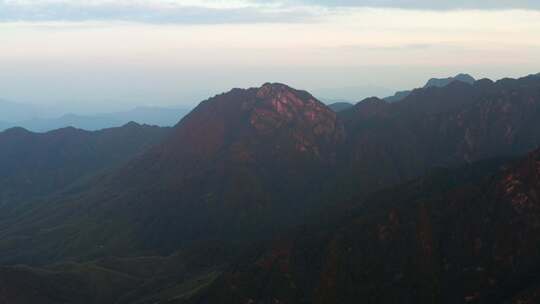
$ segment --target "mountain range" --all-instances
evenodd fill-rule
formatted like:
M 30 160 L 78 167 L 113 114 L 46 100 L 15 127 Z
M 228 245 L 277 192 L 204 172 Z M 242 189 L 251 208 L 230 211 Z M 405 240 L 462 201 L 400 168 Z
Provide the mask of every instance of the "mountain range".
M 427 81 L 423 88 L 438 87 L 444 87 L 450 84 L 455 81 L 459 81 L 467 83 L 472 84 L 476 81 L 473 77 L 468 74 L 461 73 L 453 77 L 443 78 L 432 78 Z M 352 102 L 344 100 L 325 100 L 329 107 L 336 112 L 339 112 L 350 108 L 354 106 Z M 404 91 L 397 91 L 394 95 L 383 98 L 386 101 L 390 103 L 400 101 L 404 99 L 413 92 L 411 90 Z
M 5 110 L 4 115 L 0 115 L 0 131 L 15 127 L 20 127 L 35 132 L 46 132 L 62 128 L 71 127 L 92 131 L 122 126 L 130 122 L 166 127 L 173 126 L 185 115 L 190 111 L 185 108 L 138 107 L 128 111 L 88 115 L 66 114 L 58 117 L 51 114 L 47 114 L 39 108 L 23 104 L 14 103 L 0 102 L 0 109 Z
M 537 235 L 540 152 L 534 150 L 540 145 L 540 77 L 533 75 L 518 79 L 463 81 L 432 81 L 433 85 L 414 90 L 398 102 L 371 97 L 337 113 L 308 93 L 279 83 L 267 83 L 258 88 L 235 89 L 204 101 L 171 129 L 130 124 L 121 128 L 94 132 L 66 129 L 39 135 L 15 128 L 0 134 L 7 151 L 0 154 L 0 165 L 10 168 L 0 185 L 3 199 L 0 209 L 0 274 L 0 299 L 12 303 L 184 303 L 356 303 L 360 300 L 375 303 L 518 303 L 537 300 L 539 281 L 535 274 L 540 264 Z
M 175 124 L 190 111 L 186 108 L 138 107 L 128 111 L 88 115 L 72 114 L 57 115 L 62 111 L 58 109 L 0 100 L 0 131 L 15 127 L 21 127 L 33 132 L 46 132 L 67 127 L 72 127 L 92 131 L 121 126 L 132 121 L 137 123 L 167 127 Z M 434 86 L 443 87 L 456 80 L 471 83 L 475 81 L 469 74 L 459 74 L 455 77 L 443 78 L 431 78 L 423 88 Z M 353 107 L 353 103 L 345 100 L 325 100 L 331 109 L 337 112 Z M 384 99 L 390 102 L 394 102 L 402 99 L 411 93 L 411 91 L 402 91 Z M 368 92 L 370 88 L 344 88 L 343 90 Z M 381 93 L 389 89 L 371 87 L 371 92 Z M 341 89 L 328 89 L 326 90 L 319 90 L 322 94 L 341 91 Z M 350 92 L 348 96 L 352 96 Z
M 432 78 L 425 84 L 423 88 L 438 87 L 444 87 L 450 84 L 455 81 L 458 81 L 470 84 L 472 84 L 477 80 L 468 74 L 461 73 L 453 77 L 443 78 Z M 400 91 L 396 92 L 393 96 L 386 97 L 385 100 L 389 102 L 395 102 L 400 101 L 404 99 L 413 92 L 407 89 L 406 91 Z

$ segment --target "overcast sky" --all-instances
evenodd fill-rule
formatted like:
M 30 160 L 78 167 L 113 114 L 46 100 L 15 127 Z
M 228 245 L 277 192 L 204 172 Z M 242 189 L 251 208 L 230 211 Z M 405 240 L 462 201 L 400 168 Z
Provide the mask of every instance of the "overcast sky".
M 198 0 L 0 0 L 0 98 L 43 104 L 68 105 L 72 108 L 98 111 L 121 109 L 138 105 L 191 105 L 210 95 L 236 87 L 256 86 L 268 81 L 284 82 L 299 88 L 310 90 L 321 97 L 359 99 L 372 94 L 382 95 L 394 90 L 420 86 L 429 77 L 468 72 L 479 78 L 516 77 L 540 71 L 540 0 L 510 0 L 491 1 L 441 0 L 434 1 L 406 0 L 326 1 Z

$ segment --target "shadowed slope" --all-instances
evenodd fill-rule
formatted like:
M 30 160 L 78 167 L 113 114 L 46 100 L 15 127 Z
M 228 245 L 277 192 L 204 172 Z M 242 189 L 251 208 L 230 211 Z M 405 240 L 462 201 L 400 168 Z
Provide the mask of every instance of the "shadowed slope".
M 538 223 L 540 219 L 540 152 L 536 151 L 526 158 L 500 170 L 496 162 L 479 163 L 459 170 L 440 172 L 400 187 L 375 194 L 357 204 L 349 216 L 319 227 L 307 227 L 278 240 L 268 249 L 255 254 L 234 267 L 193 303 L 213 304 L 242 303 L 358 303 L 359 299 L 369 303 L 524 303 L 519 301 L 538 299 L 540 259 L 540 229 Z
M 171 129 L 146 126 L 131 123 L 122 127 L 103 130 L 96 132 L 90 132 L 72 128 L 61 129 L 42 134 L 33 133 L 20 128 L 13 128 L 0 133 L 0 206 L 12 205 L 16 202 L 20 202 L 35 197 L 47 195 L 62 189 L 80 179 L 90 177 L 106 169 L 123 165 L 131 158 L 163 140 Z

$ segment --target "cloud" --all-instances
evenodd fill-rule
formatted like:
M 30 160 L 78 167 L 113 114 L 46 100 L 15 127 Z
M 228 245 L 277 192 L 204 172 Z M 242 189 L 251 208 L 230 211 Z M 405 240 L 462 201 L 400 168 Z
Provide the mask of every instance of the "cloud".
M 76 22 L 81 21 L 121 21 L 149 23 L 197 24 L 256 23 L 267 23 L 282 22 L 286 23 L 305 22 L 319 20 L 329 15 L 341 12 L 345 9 L 366 8 L 389 8 L 423 10 L 492 9 L 525 9 L 540 10 L 540 1 L 536 0 L 391 0 L 210 0 L 0 0 L 0 22 L 12 22 L 16 21 L 35 22 L 62 21 Z
M 315 18 L 317 15 L 311 7 L 283 5 L 277 2 L 260 3 L 256 1 L 242 0 L 167 0 L 67 0 L 0 0 L 0 22 L 14 22 L 18 21 L 35 22 L 60 21 L 123 21 L 149 23 L 200 24 L 290 22 L 304 21 Z
M 303 0 L 302 3 L 327 7 L 364 7 L 412 9 L 429 10 L 445 10 L 468 9 L 532 9 L 536 10 L 540 9 L 540 1 L 536 0 Z

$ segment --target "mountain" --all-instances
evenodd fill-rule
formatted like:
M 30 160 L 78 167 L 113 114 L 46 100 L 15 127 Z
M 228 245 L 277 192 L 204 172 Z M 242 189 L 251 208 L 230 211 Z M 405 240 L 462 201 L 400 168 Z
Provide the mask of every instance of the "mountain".
M 57 118 L 36 118 L 28 120 L 11 123 L 11 127 L 20 127 L 33 132 L 47 132 L 63 128 L 71 127 L 91 131 L 99 130 L 107 128 L 117 127 L 126 124 L 112 117 L 86 116 L 71 114 L 67 114 Z
M 335 103 L 328 104 L 328 107 L 335 112 L 339 112 L 353 107 L 354 106 L 352 103 L 346 102 L 333 102 Z
M 393 96 L 385 97 L 384 100 L 391 103 L 400 101 L 404 99 L 410 95 L 412 91 L 407 91 L 400 91 L 396 92 Z
M 460 81 L 465 83 L 472 84 L 476 81 L 473 77 L 468 74 L 459 74 L 453 77 L 443 78 L 432 78 L 425 84 L 423 88 L 438 87 L 444 87 L 455 81 Z M 390 96 L 383 99 L 389 102 L 395 102 L 400 101 L 404 99 L 410 95 L 413 91 L 408 90 L 406 91 L 400 91 L 396 92 L 393 96 Z
M 91 132 L 73 128 L 65 128 L 41 134 L 33 133 L 21 128 L 13 128 L 0 133 L 0 168 L 0 206 L 19 206 L 14 203 L 24 201 L 34 197 L 42 197 L 64 188 L 69 185 L 90 177 L 105 170 L 120 166 L 139 153 L 158 143 L 168 135 L 170 129 L 139 125 L 134 122 L 121 127 L 109 129 L 96 132 Z
M 266 84 L 259 88 L 236 89 L 203 102 L 177 125 L 165 141 L 94 183 L 83 185 L 66 195 L 27 207 L 26 212 L 17 215 L 1 232 L 0 244 L 23 238 L 30 238 L 34 242 L 17 246 L 17 251 L 0 254 L 0 260 L 6 262 L 47 262 L 68 257 L 86 259 L 98 256 L 136 254 L 168 254 L 196 242 L 217 239 L 238 242 L 264 238 L 302 222 L 322 208 L 353 196 L 362 195 L 421 176 L 435 167 L 454 167 L 488 158 L 521 155 L 537 147 L 540 142 L 540 107 L 540 79 L 533 77 L 506 79 L 495 82 L 481 80 L 472 85 L 456 81 L 443 88 L 433 87 L 418 90 L 399 103 L 391 103 L 375 98 L 371 98 L 337 114 L 306 92 L 293 89 L 281 84 Z
M 204 101 L 173 128 L 164 140 L 100 174 L 65 185 L 42 196 L 19 200 L 16 208 L 0 207 L 0 259 L 0 263 L 7 266 L 5 278 L 22 276 L 9 282 L 14 293 L 25 286 L 25 277 L 32 278 L 28 286 L 49 282 L 50 275 L 64 277 L 66 269 L 49 268 L 71 262 L 80 267 L 99 264 L 99 273 L 127 274 L 132 269 L 160 273 L 173 266 L 159 262 L 180 252 L 194 250 L 194 255 L 207 251 L 198 247 L 219 240 L 227 250 L 243 249 L 239 262 L 223 275 L 223 270 L 234 258 L 218 259 L 219 250 L 194 263 L 198 270 L 187 275 L 183 268 L 175 268 L 176 275 L 142 275 L 143 286 L 130 284 L 123 295 L 106 291 L 111 302 L 137 303 L 176 302 L 191 298 L 199 303 L 293 303 L 348 303 L 362 298 L 372 302 L 418 302 L 451 303 L 480 299 L 510 299 L 523 289 L 513 289 L 504 277 L 534 291 L 537 278 L 528 279 L 525 268 L 535 270 L 535 245 L 527 247 L 518 241 L 535 235 L 535 209 L 521 217 L 504 208 L 492 208 L 492 203 L 506 200 L 504 193 L 497 192 L 497 183 L 535 162 L 537 155 L 499 171 L 501 162 L 482 162 L 487 159 L 521 156 L 540 144 L 540 78 L 533 76 L 518 79 L 480 80 L 471 85 L 457 80 L 446 86 L 417 89 L 401 101 L 392 104 L 377 98 L 367 99 L 337 114 L 308 93 L 280 84 L 265 84 L 259 88 L 235 89 Z M 76 275 L 91 282 L 57 291 L 64 294 L 91 289 L 95 271 Z M 469 237 L 478 237 L 486 253 L 473 260 Z M 532 169 L 524 170 L 522 185 L 533 185 L 536 179 Z M 520 207 L 523 193 L 535 200 L 535 189 L 525 188 L 515 199 Z M 8 165 L 18 164 L 8 159 L 33 150 L 27 149 L 4 156 Z M 121 279 L 107 285 L 113 290 L 125 290 Z M 14 129 L 12 138 L 25 138 L 23 130 Z M 12 269 L 18 264 L 31 265 L 32 269 Z M 105 265 L 98 262 L 113 256 L 116 260 Z M 265 242 L 283 234 L 276 244 Z M 13 193 L 22 194 L 29 187 L 21 187 Z M 516 254 L 525 254 L 522 267 Z M 51 153 L 63 155 L 66 148 Z M 498 254 L 490 261 L 489 252 Z M 534 239 L 527 239 L 528 244 L 536 244 Z M 17 303 L 16 295 L 8 302 Z M 71 302 L 62 297 L 58 302 Z
M 537 272 L 540 267 L 540 249 L 537 245 L 540 241 L 540 150 L 522 159 L 501 166 L 502 161 L 481 162 L 454 170 L 438 170 L 427 176 L 395 188 L 376 193 L 363 200 L 352 201 L 344 216 L 317 226 L 307 226 L 282 236 L 267 246 L 253 251 L 216 280 L 209 289 L 189 303 L 211 304 L 217 303 L 356 303 L 363 301 L 378 303 L 537 303 L 540 299 L 540 279 Z
M 455 81 L 460 81 L 465 83 L 472 84 L 476 81 L 473 77 L 468 74 L 459 74 L 453 77 L 443 78 L 433 78 L 428 81 L 424 87 L 424 88 L 435 87 L 444 87 Z
M 203 102 L 179 123 L 163 143 L 141 155 L 97 183 L 89 183 L 85 189 L 31 206 L 2 231 L 12 236 L 0 239 L 0 246 L 16 239 L 29 238 L 33 241 L 3 256 L 1 261 L 34 262 L 68 258 L 87 258 L 112 254 L 123 255 L 129 253 L 168 254 L 193 242 L 217 239 L 238 241 L 263 237 L 283 228 L 296 224 L 306 213 L 316 211 L 316 206 L 308 206 L 318 192 L 306 193 L 305 189 L 324 182 L 326 169 L 336 165 L 335 147 L 343 138 L 343 129 L 334 112 L 306 92 L 293 89 L 281 84 L 266 84 L 261 87 L 244 90 L 236 89 Z M 26 227 L 23 231 L 16 227 Z
M 139 107 L 129 111 L 92 115 L 88 116 L 71 114 L 67 114 L 60 117 L 50 118 L 35 118 L 3 124 L 0 124 L 0 131 L 12 127 L 21 127 L 34 132 L 46 132 L 62 128 L 71 127 L 92 131 L 121 126 L 126 124 L 132 121 L 141 124 L 153 125 L 166 127 L 175 125 L 188 111 L 182 108 Z
M 401 182 L 420 176 L 434 167 L 450 167 L 494 157 L 521 155 L 537 147 L 540 143 L 540 125 L 537 119 L 540 114 L 540 79 L 532 76 L 519 79 L 505 79 L 495 82 L 488 80 L 479 80 L 472 85 L 462 82 L 454 82 L 443 88 L 434 87 L 416 90 L 401 102 L 389 103 L 383 100 L 373 99 L 358 103 L 354 108 L 339 113 L 339 118 L 344 123 L 347 135 L 343 154 L 340 158 L 346 160 L 342 169 L 338 170 L 342 180 L 350 184 L 349 188 L 359 185 L 369 189 L 376 189 Z

